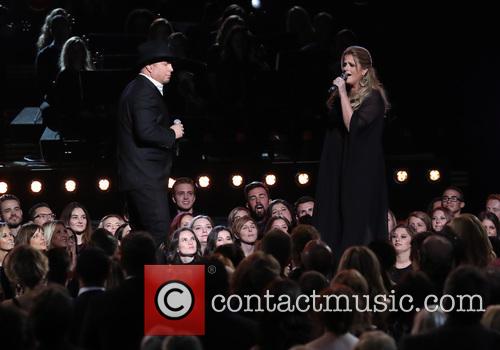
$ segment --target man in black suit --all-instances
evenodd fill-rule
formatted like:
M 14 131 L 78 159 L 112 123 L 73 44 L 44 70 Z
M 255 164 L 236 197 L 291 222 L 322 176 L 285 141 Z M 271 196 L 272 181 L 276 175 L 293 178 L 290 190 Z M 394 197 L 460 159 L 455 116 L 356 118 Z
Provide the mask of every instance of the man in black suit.
M 172 163 L 175 141 L 183 136 L 184 131 L 182 123 L 172 123 L 163 98 L 163 85 L 169 82 L 173 71 L 172 64 L 174 57 L 167 45 L 162 42 L 149 41 L 139 46 L 139 56 L 138 65 L 141 69 L 139 75 L 127 85 L 121 96 L 118 112 L 118 130 L 117 135 L 118 153 L 117 158 L 120 189 L 124 193 L 132 229 L 137 230 L 146 230 L 152 234 L 157 244 L 163 241 L 169 229 L 169 211 L 168 204 L 167 183 Z

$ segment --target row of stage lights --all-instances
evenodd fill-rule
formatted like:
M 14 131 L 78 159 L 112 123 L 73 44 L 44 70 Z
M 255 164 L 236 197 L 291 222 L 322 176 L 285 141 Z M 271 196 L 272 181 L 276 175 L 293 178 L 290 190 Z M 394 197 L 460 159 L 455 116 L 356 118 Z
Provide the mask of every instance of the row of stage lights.
M 64 191 L 71 193 L 77 191 L 79 186 L 77 180 L 73 178 L 64 180 Z M 303 172 L 298 172 L 295 177 L 296 183 L 300 186 L 305 186 L 309 184 L 310 180 L 310 174 Z M 99 178 L 96 183 L 99 191 L 106 192 L 110 190 L 111 186 L 111 180 L 108 178 Z M 239 188 L 243 187 L 245 181 L 243 176 L 239 174 L 235 174 L 231 176 L 231 186 L 235 188 Z M 200 188 L 209 188 L 212 182 L 212 178 L 207 175 L 202 175 L 197 178 L 197 183 Z M 36 179 L 31 182 L 30 187 L 30 191 L 35 194 L 43 192 L 44 185 L 41 180 Z M 265 183 L 269 186 L 274 186 L 277 182 L 277 175 L 269 173 L 265 175 L 264 178 Z M 8 193 L 9 186 L 7 182 L 0 180 L 0 194 Z M 173 178 L 169 178 L 168 187 L 172 188 L 175 181 Z
M 394 179 L 396 183 L 401 184 L 408 183 L 410 176 L 409 171 L 405 169 L 396 169 L 394 172 Z M 298 172 L 295 176 L 295 182 L 300 186 L 307 186 L 310 182 L 310 175 L 306 172 Z M 111 186 L 111 180 L 108 178 L 99 178 L 97 181 L 97 188 L 102 192 L 106 192 L 110 190 Z M 231 186 L 235 188 L 240 188 L 244 185 L 245 181 L 244 177 L 240 174 L 235 174 L 231 176 Z M 64 187 L 65 191 L 71 193 L 76 191 L 78 187 L 78 183 L 76 179 L 66 179 L 64 182 Z M 197 183 L 200 188 L 209 188 L 212 181 L 211 177 L 207 175 L 202 175 L 197 178 Z M 427 172 L 427 178 L 431 183 L 438 182 L 441 178 L 440 170 L 432 169 Z M 39 193 L 43 191 L 44 186 L 42 180 L 33 180 L 30 185 L 30 189 L 32 193 Z M 271 173 L 264 175 L 264 182 L 269 186 L 275 186 L 278 181 L 277 175 Z M 0 194 L 7 193 L 9 187 L 6 181 L 0 181 Z M 169 178 L 168 187 L 171 189 L 175 181 L 173 178 Z

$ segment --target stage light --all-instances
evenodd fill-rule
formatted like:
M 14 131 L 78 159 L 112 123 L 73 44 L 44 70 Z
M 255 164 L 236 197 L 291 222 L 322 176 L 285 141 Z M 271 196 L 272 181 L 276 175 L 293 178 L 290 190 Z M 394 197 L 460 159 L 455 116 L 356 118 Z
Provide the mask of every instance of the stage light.
M 108 191 L 110 187 L 110 181 L 106 178 L 102 178 L 98 180 L 98 188 L 102 191 Z
M 210 178 L 208 176 L 204 175 L 198 178 L 198 183 L 201 188 L 206 188 L 210 186 Z
M 275 185 L 277 181 L 277 177 L 273 174 L 269 174 L 265 176 L 265 183 L 269 186 L 273 186 Z
M 172 189 L 175 182 L 175 179 L 174 179 L 170 177 L 169 176 L 168 183 L 168 188 L 171 189 Z
M 8 189 L 8 185 L 7 183 L 2 181 L 1 183 L 0 181 L 0 194 L 3 194 L 7 193 Z
M 309 174 L 304 172 L 298 172 L 296 176 L 296 180 L 298 184 L 303 186 L 308 184 L 310 180 Z
M 36 180 L 35 180 L 31 182 L 30 188 L 33 193 L 38 193 L 42 191 L 43 187 L 42 183 L 40 181 Z
M 251 4 L 253 8 L 258 9 L 262 8 L 261 7 L 261 0 L 251 0 Z
M 430 169 L 428 173 L 428 179 L 432 182 L 436 182 L 440 180 L 441 179 L 441 175 L 439 170 L 435 169 Z
M 77 184 L 75 180 L 74 180 L 68 179 L 70 180 L 66 180 L 64 185 L 67 192 L 74 192 L 76 190 L 77 186 Z
M 242 176 L 237 174 L 238 175 L 233 175 L 231 179 L 231 182 L 234 187 L 239 187 L 243 185 L 244 180 Z
M 397 169 L 395 173 L 395 181 L 398 183 L 405 183 L 407 182 L 409 178 L 409 173 L 405 170 L 401 169 Z

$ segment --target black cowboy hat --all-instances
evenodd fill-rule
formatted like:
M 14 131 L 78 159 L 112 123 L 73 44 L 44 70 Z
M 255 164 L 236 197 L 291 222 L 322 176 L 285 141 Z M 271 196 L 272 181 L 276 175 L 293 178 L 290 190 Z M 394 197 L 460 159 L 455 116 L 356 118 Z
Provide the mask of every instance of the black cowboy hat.
M 167 61 L 171 63 L 176 62 L 178 59 L 171 50 L 168 46 L 166 42 L 158 40 L 152 41 L 147 41 L 142 44 L 138 46 L 138 52 L 137 67 L 141 68 L 147 65 L 163 61 Z

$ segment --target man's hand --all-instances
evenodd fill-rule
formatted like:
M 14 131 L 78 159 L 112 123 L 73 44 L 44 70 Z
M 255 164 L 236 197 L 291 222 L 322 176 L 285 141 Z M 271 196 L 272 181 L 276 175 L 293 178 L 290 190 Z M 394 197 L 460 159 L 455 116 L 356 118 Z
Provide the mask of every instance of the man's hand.
M 176 139 L 183 137 L 184 133 L 184 129 L 183 124 L 179 122 L 180 123 L 176 123 L 170 126 L 170 130 L 171 128 L 175 133 Z

